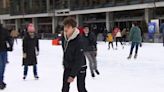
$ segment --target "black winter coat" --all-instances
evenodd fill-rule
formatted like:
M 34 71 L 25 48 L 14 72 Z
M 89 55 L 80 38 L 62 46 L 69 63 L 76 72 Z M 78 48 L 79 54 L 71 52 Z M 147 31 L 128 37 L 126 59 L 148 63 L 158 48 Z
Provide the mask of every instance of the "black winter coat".
M 32 38 L 31 39 L 29 35 L 26 35 L 23 40 L 23 53 L 26 53 L 27 57 L 26 55 L 26 58 L 23 58 L 23 65 L 30 65 L 28 66 L 32 65 L 36 65 L 37 63 L 36 51 L 40 52 L 39 51 L 39 42 L 37 37 Z
M 7 51 L 12 51 L 13 45 L 13 43 L 8 31 L 9 30 L 7 30 L 2 27 L 0 27 L 0 52 Z M 7 45 L 8 43 L 8 47 Z
M 84 35 L 83 36 L 83 41 L 84 51 L 96 51 L 97 49 L 97 40 L 96 36 L 93 32 L 89 32 L 88 36 Z
M 63 64 L 65 69 L 67 69 L 71 70 L 70 76 L 73 77 L 77 76 L 77 73 L 84 67 L 86 67 L 86 60 L 83 52 L 83 48 L 82 45 L 83 45 L 81 36 L 78 34 L 79 35 L 75 38 L 69 41 L 67 41 L 65 37 L 62 37 L 62 45 L 64 54 L 63 59 Z

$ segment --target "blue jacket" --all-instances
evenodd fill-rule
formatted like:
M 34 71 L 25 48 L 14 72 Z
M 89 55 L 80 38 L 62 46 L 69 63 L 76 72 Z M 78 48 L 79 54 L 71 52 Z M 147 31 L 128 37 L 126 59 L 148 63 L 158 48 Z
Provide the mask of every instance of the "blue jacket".
M 164 23 L 162 23 L 160 27 L 160 32 L 163 36 L 164 34 Z

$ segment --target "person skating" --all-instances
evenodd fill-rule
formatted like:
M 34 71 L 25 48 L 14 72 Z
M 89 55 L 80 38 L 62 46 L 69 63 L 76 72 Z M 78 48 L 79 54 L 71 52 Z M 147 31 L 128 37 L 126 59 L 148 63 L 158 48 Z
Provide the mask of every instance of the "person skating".
M 89 30 L 88 26 L 85 26 L 84 29 L 84 33 L 83 38 L 84 44 L 83 42 L 84 46 L 84 49 L 85 55 L 88 59 L 91 73 L 92 77 L 95 77 L 95 73 L 93 72 L 95 72 L 99 75 L 100 74 L 97 68 L 97 61 L 96 57 L 97 53 L 97 45 L 96 47 L 97 44 L 96 35 L 92 32 Z
M 128 32 L 127 28 L 124 28 L 121 33 L 122 37 L 123 44 L 126 45 L 127 39 L 127 30 Z
M 110 43 L 111 45 L 114 50 L 113 42 L 113 38 L 112 33 L 109 33 L 107 36 L 107 41 L 109 42 L 108 45 L 108 49 L 110 49 Z
M 19 32 L 13 28 L 11 31 L 10 35 L 13 39 L 13 45 L 14 43 L 14 39 L 16 42 L 16 44 L 18 44 L 17 39 L 19 35 Z
M 39 43 L 38 38 L 37 38 L 35 33 L 35 29 L 33 25 L 33 24 L 30 23 L 28 26 L 27 31 L 28 31 L 27 33 L 23 39 L 23 64 L 24 68 L 23 79 L 26 79 L 28 71 L 28 66 L 33 66 L 33 70 L 34 76 L 37 80 L 39 77 L 38 78 L 37 67 L 37 57 L 35 57 L 39 55 Z
M 134 21 L 133 26 L 130 31 L 129 38 L 131 42 L 132 40 L 131 46 L 130 53 L 128 57 L 128 59 L 131 59 L 134 47 L 136 48 L 134 57 L 136 60 L 138 53 L 138 48 L 140 44 L 142 39 L 141 36 L 141 30 L 138 26 L 137 22 L 135 22 Z
M 6 59 L 8 59 L 7 56 L 8 58 L 7 51 L 12 51 L 12 41 L 8 31 L 4 28 L 3 29 L 2 24 L 0 24 L 0 89 L 2 90 L 6 88 L 6 83 L 4 81 L 4 76 L 6 64 L 8 60 Z
M 113 36 L 115 37 L 116 41 L 116 51 L 117 49 L 118 43 L 117 45 L 118 41 L 119 41 L 122 46 L 123 49 L 124 47 L 122 41 L 122 37 L 120 28 L 116 26 L 113 31 Z
M 64 23 L 64 37 L 63 35 L 62 40 L 63 54 L 64 52 L 63 59 L 63 64 L 64 68 L 63 81 L 62 92 L 69 92 L 70 84 L 71 83 L 74 81 L 75 77 L 77 77 L 77 86 L 78 92 L 87 92 L 86 88 L 85 87 L 86 70 L 87 68 L 86 64 L 86 60 L 84 54 L 82 39 L 82 38 L 79 31 L 76 27 L 77 23 L 76 23 L 75 19 L 71 18 L 72 17 L 68 17 L 64 20 L 63 25 Z

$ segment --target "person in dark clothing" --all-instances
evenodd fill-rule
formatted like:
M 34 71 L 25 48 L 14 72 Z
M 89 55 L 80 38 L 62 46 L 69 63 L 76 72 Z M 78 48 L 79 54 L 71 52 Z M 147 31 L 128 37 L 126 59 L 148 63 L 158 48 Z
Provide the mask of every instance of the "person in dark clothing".
M 106 42 L 106 39 L 108 32 L 107 28 L 104 28 L 103 33 L 103 41 Z
M 11 38 L 8 31 L 4 28 L 3 29 L 2 24 L 0 24 L 0 88 L 1 90 L 5 88 L 6 88 L 6 83 L 4 83 L 4 75 L 6 64 L 8 60 L 7 59 L 8 55 L 7 57 L 7 51 L 12 51 L 12 43 Z
M 35 34 L 35 30 L 32 24 L 29 24 L 28 31 L 23 40 L 23 59 L 24 71 L 24 75 L 23 79 L 26 79 L 28 70 L 28 66 L 33 66 L 34 77 L 37 79 L 39 78 L 37 72 L 37 57 L 35 57 L 39 55 L 39 43 L 38 39 Z
M 95 72 L 99 75 L 100 74 L 97 68 L 97 62 L 96 58 L 97 52 L 97 48 L 96 44 L 97 46 L 97 41 L 96 36 L 93 32 L 89 31 L 89 29 L 86 25 L 84 28 L 84 33 L 85 33 L 83 37 L 83 41 L 84 51 L 86 53 L 84 53 L 87 58 L 88 58 L 89 62 L 89 64 L 91 72 L 91 76 L 94 77 L 95 77 L 95 73 L 93 72 Z
M 142 40 L 141 35 L 141 30 L 138 26 L 138 24 L 139 23 L 135 22 L 134 21 L 133 26 L 130 31 L 130 36 L 129 34 L 130 41 L 132 41 L 130 52 L 129 57 L 128 55 L 127 59 L 131 59 L 133 53 L 133 49 L 136 48 L 134 57 L 136 60 L 138 53 L 138 47 Z
M 75 77 L 77 77 L 77 82 L 78 92 L 87 92 L 86 88 L 85 87 L 86 70 L 87 68 L 86 64 L 86 60 L 83 51 L 83 47 L 82 38 L 81 38 L 79 30 L 76 27 L 77 24 L 76 21 L 72 18 L 69 17 L 64 20 L 64 37 L 63 35 L 62 40 L 63 54 L 64 52 L 63 59 L 64 72 L 63 77 L 63 83 L 62 92 L 69 92 L 70 84 L 71 83 L 73 82 Z
M 160 27 L 160 32 L 163 39 L 163 47 L 164 45 L 164 23 L 162 23 Z

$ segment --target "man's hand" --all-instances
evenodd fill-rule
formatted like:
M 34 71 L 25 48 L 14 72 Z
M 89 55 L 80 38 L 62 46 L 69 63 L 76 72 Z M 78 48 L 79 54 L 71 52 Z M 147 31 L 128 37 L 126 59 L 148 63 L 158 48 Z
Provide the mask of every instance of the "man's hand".
M 39 51 L 36 51 L 36 56 L 39 56 Z
M 74 80 L 74 78 L 73 77 L 69 77 L 67 81 L 68 83 L 72 83 Z
M 96 58 L 97 55 L 97 51 L 94 51 L 95 55 Z
M 23 53 L 23 58 L 26 58 L 27 56 L 27 54 L 25 53 Z

